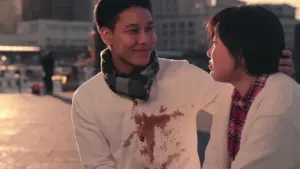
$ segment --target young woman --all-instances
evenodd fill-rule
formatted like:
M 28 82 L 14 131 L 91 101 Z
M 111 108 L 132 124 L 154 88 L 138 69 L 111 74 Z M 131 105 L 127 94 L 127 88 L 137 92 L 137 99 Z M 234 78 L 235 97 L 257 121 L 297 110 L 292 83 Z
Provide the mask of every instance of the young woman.
M 204 162 L 204 169 L 260 169 L 264 168 L 269 169 L 289 169 L 300 168 L 300 106 L 299 102 L 300 96 L 300 87 L 293 79 L 278 71 L 278 64 L 282 55 L 282 51 L 285 47 L 284 32 L 281 23 L 275 14 L 259 6 L 243 6 L 228 8 L 220 12 L 211 18 L 207 25 L 207 29 L 208 33 L 212 39 L 213 44 L 208 53 L 210 60 L 211 77 L 216 81 L 230 84 L 234 88 L 218 98 L 222 105 L 214 116 L 210 142 L 206 151 L 206 158 Z

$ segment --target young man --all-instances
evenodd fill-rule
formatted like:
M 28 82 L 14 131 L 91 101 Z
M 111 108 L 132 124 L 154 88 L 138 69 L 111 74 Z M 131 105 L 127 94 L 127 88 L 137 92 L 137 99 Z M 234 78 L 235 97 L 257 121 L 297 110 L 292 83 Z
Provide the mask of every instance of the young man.
M 291 169 L 300 168 L 300 108 L 299 104 L 300 94 L 300 86 L 291 78 L 281 73 L 278 73 L 278 63 L 282 55 L 281 51 L 285 48 L 284 37 L 284 32 L 280 22 L 276 15 L 269 11 L 261 7 L 255 6 L 230 7 L 213 16 L 207 25 L 207 29 L 210 36 L 213 40 L 213 44 L 209 51 L 211 75 L 215 81 L 229 83 L 235 88 L 224 92 L 229 93 L 223 95 L 217 99 L 222 105 L 214 116 L 210 141 L 206 151 L 206 157 L 203 168 L 206 169 L 280 169 Z
M 109 49 L 102 51 L 102 71 L 79 88 L 74 95 L 72 109 L 72 116 L 77 143 L 83 166 L 87 169 L 139 169 L 143 168 L 154 169 L 184 169 L 201 168 L 197 152 L 196 117 L 198 111 L 213 102 L 216 95 L 215 89 L 220 85 L 213 81 L 206 72 L 184 61 L 175 61 L 157 58 L 154 50 L 157 39 L 154 29 L 154 25 L 151 13 L 151 5 L 149 0 L 102 0 L 97 5 L 95 11 L 95 20 L 102 38 Z

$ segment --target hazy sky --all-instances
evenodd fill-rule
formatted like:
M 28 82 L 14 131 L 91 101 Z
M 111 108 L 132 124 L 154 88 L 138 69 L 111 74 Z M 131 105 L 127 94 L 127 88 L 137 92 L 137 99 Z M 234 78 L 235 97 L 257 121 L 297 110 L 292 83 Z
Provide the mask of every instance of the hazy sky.
M 300 0 L 242 0 L 245 1 L 249 3 L 286 3 L 294 6 L 298 8 L 297 13 L 297 18 L 300 19 Z

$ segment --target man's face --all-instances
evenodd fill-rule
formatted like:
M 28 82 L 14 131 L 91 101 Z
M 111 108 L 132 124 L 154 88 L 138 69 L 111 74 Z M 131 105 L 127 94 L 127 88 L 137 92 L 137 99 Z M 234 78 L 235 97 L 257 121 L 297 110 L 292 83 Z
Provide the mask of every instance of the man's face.
M 119 15 L 119 19 L 115 25 L 114 28 L 109 37 L 106 41 L 111 48 L 112 53 L 117 56 L 122 60 L 132 65 L 137 66 L 143 66 L 148 64 L 150 59 L 151 54 L 156 45 L 157 37 L 154 28 L 152 16 L 148 10 L 140 7 L 131 7 L 126 10 Z

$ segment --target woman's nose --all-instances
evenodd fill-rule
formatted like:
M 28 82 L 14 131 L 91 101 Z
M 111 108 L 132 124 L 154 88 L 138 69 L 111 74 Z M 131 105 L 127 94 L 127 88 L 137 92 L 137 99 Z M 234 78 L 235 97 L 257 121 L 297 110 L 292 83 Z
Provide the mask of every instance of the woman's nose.
M 207 55 L 210 59 L 211 57 L 212 49 L 210 48 L 207 52 Z

